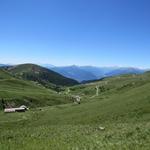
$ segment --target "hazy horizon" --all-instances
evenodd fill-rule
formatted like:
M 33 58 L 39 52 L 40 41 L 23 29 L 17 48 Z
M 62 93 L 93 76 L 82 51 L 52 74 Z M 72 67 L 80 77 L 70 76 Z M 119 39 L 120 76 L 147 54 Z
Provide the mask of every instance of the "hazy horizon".
M 116 65 L 112 66 L 114 65 L 103 66 L 89 65 L 88 64 L 86 65 L 87 64 L 83 65 L 72 64 L 66 65 L 57 65 L 45 63 L 41 63 L 31 62 L 15 63 L 4 63 L 0 62 L 0 65 L 15 65 L 28 64 L 32 64 L 39 65 L 45 67 L 50 67 L 48 66 L 55 67 L 69 67 L 73 66 L 80 67 L 90 67 L 105 68 L 133 68 L 142 69 L 149 70 L 150 68 L 150 67 L 148 68 L 137 66 L 124 66 Z

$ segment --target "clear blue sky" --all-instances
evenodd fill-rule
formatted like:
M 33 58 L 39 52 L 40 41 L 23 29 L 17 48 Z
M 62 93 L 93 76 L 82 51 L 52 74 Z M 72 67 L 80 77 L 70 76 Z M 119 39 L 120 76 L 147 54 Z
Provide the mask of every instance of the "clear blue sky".
M 73 64 L 82 65 L 109 66 L 132 66 L 150 68 L 150 0 L 0 0 L 0 63 L 24 63 L 28 62 L 35 63 L 47 63 L 55 65 L 69 65 Z

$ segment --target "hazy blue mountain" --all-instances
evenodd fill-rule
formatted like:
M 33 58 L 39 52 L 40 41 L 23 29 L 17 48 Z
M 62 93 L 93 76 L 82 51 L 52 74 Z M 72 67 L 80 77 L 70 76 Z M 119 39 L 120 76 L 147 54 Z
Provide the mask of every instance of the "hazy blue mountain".
M 13 65 L 5 64 L 0 64 L 0 68 L 7 68 L 12 66 Z
M 90 80 L 94 80 L 99 79 L 105 77 L 105 73 L 106 74 L 114 70 L 115 69 L 117 68 L 115 67 L 102 67 L 86 66 L 78 66 L 72 65 L 74 66 L 58 67 L 46 67 L 56 72 L 60 73 L 60 74 L 69 78 L 75 79 L 76 80 L 80 82 Z
M 0 64 L 0 67 L 7 66 L 4 64 Z
M 81 66 L 80 68 L 83 70 L 90 72 L 96 76 L 98 80 L 99 79 L 102 78 L 108 73 L 118 68 L 119 67 L 102 67 L 88 66 Z
M 138 74 L 143 73 L 148 70 L 144 70 L 136 68 L 128 67 L 129 68 L 121 67 L 102 67 L 86 66 L 67 66 L 65 67 L 52 67 L 48 69 L 50 69 L 61 74 L 62 75 L 66 77 L 74 79 L 80 82 L 91 80 L 95 80 L 100 79 L 106 77 L 118 75 L 125 74 Z
M 59 67 L 49 68 L 52 70 L 66 77 L 74 79 L 80 82 L 81 82 L 85 80 L 92 80 L 97 79 L 97 76 L 90 71 L 89 71 L 85 69 L 83 69 L 77 66 L 69 66 L 67 67 Z

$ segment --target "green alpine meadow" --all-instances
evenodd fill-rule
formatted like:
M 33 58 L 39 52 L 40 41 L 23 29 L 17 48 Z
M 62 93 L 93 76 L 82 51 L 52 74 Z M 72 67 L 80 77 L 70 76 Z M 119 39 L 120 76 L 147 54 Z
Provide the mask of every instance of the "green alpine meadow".
M 30 108 L 27 112 L 4 113 L 1 107 L 0 116 L 0 149 L 7 150 L 12 149 L 20 149 L 24 150 L 33 149 L 50 150 L 48 149 L 56 150 L 97 149 L 125 149 L 148 150 L 150 146 L 149 140 L 150 138 L 150 85 L 150 71 L 140 75 L 132 74 L 120 75 L 118 76 L 105 78 L 97 81 L 71 86 L 65 86 L 61 92 L 57 92 L 53 90 L 45 88 L 44 86 L 32 81 L 19 78 L 6 69 L 1 69 L 0 74 L 0 97 L 2 98 L 6 106 L 16 107 L 25 104 Z M 73 95 L 79 95 L 81 98 L 81 104 L 73 103 Z

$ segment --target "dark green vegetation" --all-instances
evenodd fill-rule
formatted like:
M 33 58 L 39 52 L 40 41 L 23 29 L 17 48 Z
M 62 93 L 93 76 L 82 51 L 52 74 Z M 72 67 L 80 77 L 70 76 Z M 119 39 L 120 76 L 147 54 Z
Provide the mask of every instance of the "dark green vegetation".
M 50 70 L 37 65 L 31 64 L 23 64 L 21 65 L 20 65 L 12 67 L 9 68 L 8 71 L 19 78 L 27 80 L 35 81 L 43 85 L 48 88 L 49 88 L 56 85 L 67 86 L 71 86 L 77 84 L 78 84 L 78 82 L 72 79 L 67 78 L 55 72 Z
M 1 111 L 0 116 L 0 149 L 7 150 L 12 149 L 19 149 L 26 150 L 31 149 L 35 150 L 39 149 L 54 150 L 97 150 L 101 149 L 116 150 L 149 150 L 150 144 L 149 140 L 150 138 L 150 74 L 149 72 L 142 75 L 124 75 L 105 79 L 95 82 L 83 85 L 79 85 L 68 88 L 63 92 L 68 93 L 68 97 L 72 95 L 78 95 L 82 96 L 82 101 L 81 105 L 71 104 L 67 104 L 37 108 L 37 107 L 25 113 L 5 114 Z M 95 86 L 99 86 L 99 94 L 97 97 Z M 105 127 L 105 130 L 101 130 L 101 127 Z M 63 93 L 59 96 L 63 96 Z M 66 98 L 63 99 L 65 102 Z

